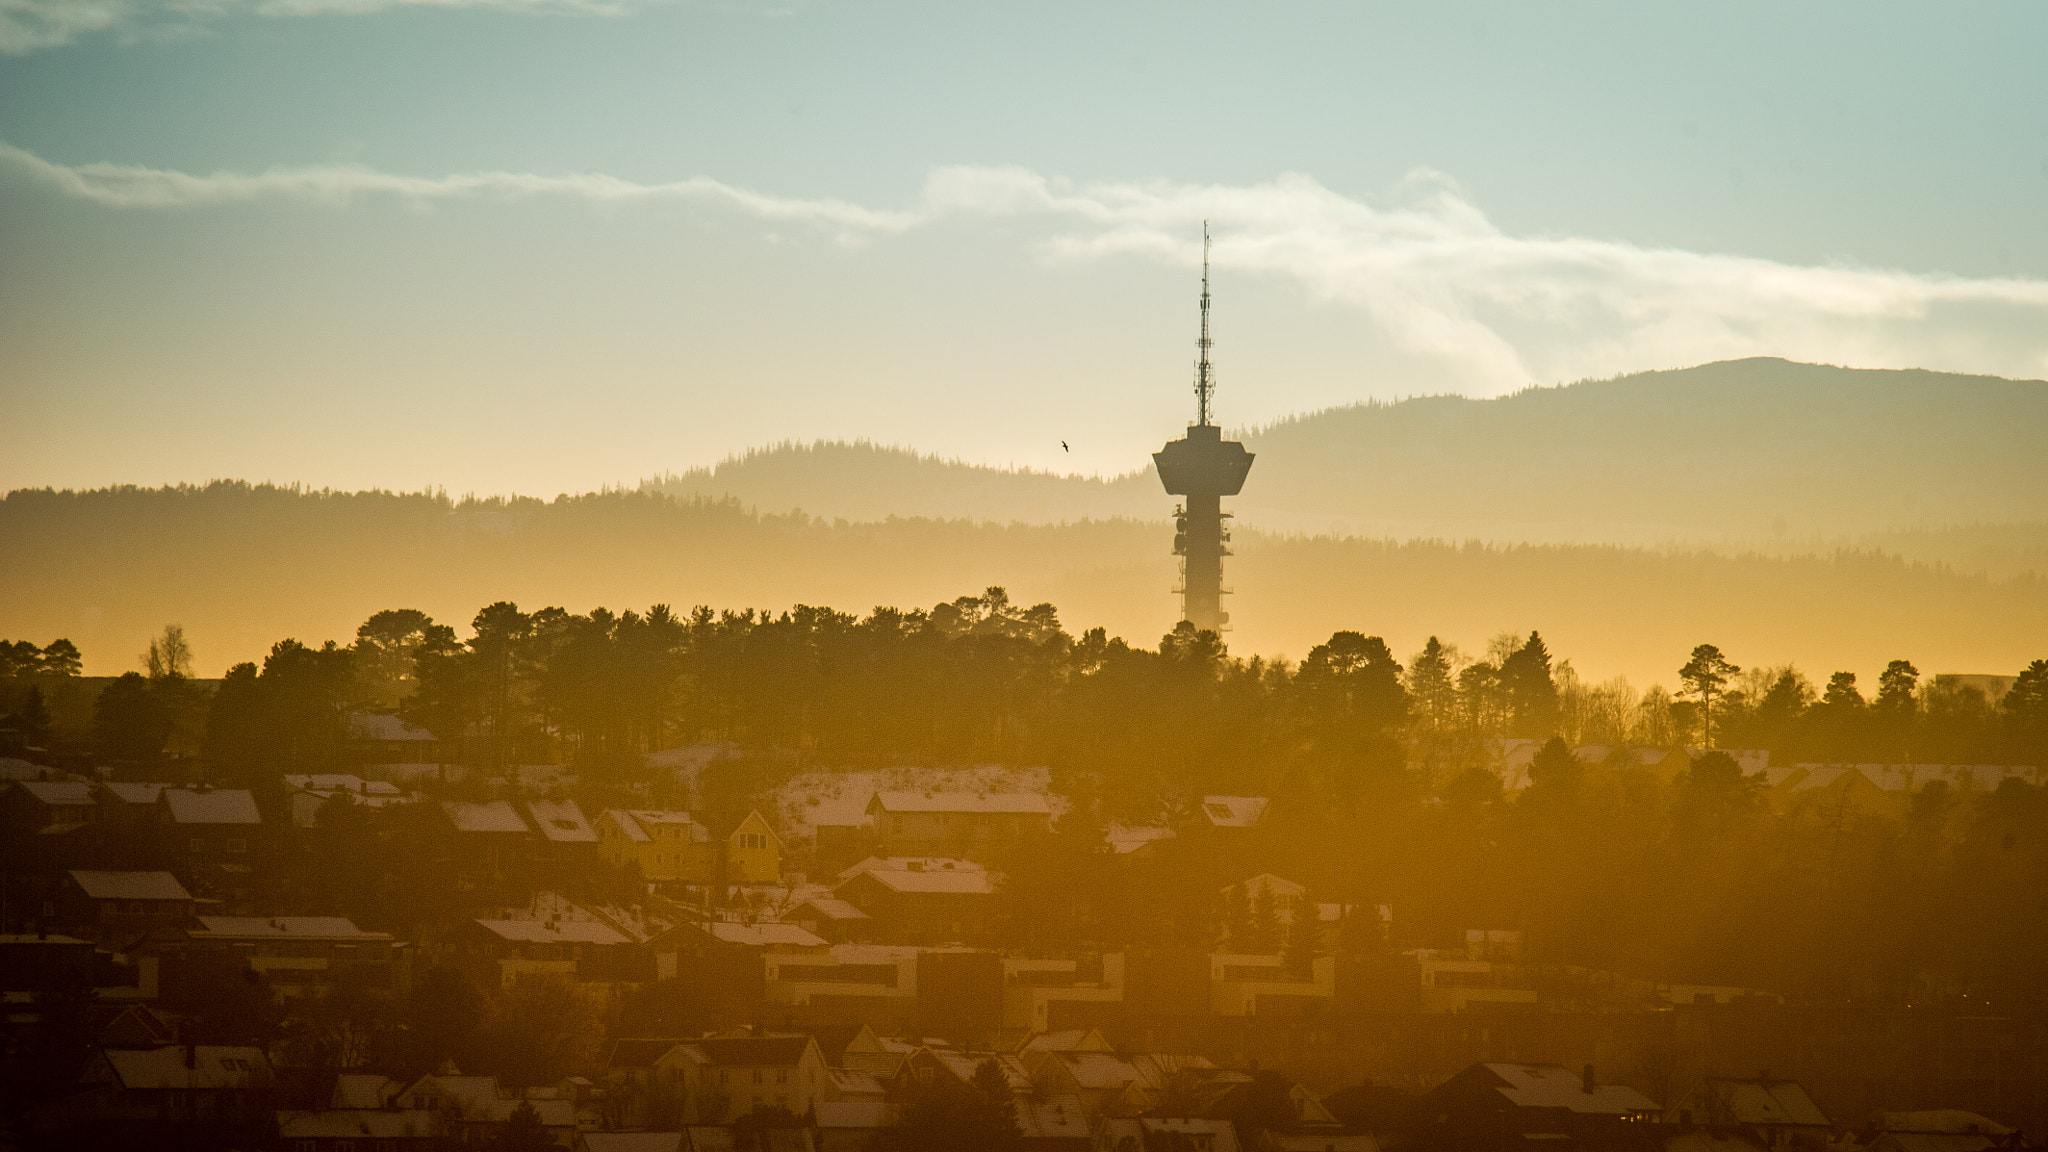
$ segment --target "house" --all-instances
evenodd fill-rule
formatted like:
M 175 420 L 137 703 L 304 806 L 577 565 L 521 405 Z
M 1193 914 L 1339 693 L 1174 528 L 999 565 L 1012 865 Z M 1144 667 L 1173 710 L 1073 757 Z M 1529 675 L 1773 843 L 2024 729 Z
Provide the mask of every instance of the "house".
M 796 924 L 832 943 L 866 943 L 872 936 L 872 918 L 853 904 L 833 896 L 822 895 L 810 898 L 796 905 L 783 915 L 785 922 Z
M 1623 1085 L 1598 1083 L 1590 1065 L 1577 1074 L 1559 1064 L 1477 1063 L 1466 1068 L 1427 1094 L 1425 1110 L 1438 1117 L 1436 1141 L 1454 1146 L 1546 1148 L 1616 1142 L 1629 1125 L 1661 1112 L 1656 1103 L 1636 1090 Z
M 167 784 L 135 782 L 101 781 L 95 784 L 94 796 L 101 809 L 100 820 L 115 827 L 140 828 L 155 822 L 157 803 Z
M 1240 1152 L 1234 1125 L 1230 1121 L 1186 1118 L 1135 1117 L 1108 1119 L 1101 1126 L 1097 1145 L 1101 1152 L 1149 1152 L 1153 1149 L 1170 1148 L 1178 1152 Z
M 884 856 L 952 856 L 986 860 L 1028 836 L 1050 832 L 1051 809 L 1046 797 L 1040 794 L 951 792 L 876 791 L 865 811 L 871 819 Z
M 596 921 L 565 919 L 476 919 L 461 925 L 442 942 L 440 951 L 482 983 L 508 989 L 524 977 L 553 977 L 580 983 L 647 983 L 656 979 L 652 953 L 610 925 Z
M 720 838 L 721 859 L 715 881 L 730 884 L 774 884 L 781 880 L 781 857 L 785 847 L 782 840 L 758 811 L 750 811 Z
M 1871 1119 L 1877 1134 L 1865 1148 L 1867 1152 L 1983 1152 L 1987 1149 L 2026 1147 L 2014 1130 L 1975 1113 L 1956 1109 L 1906 1112 L 1877 1112 Z
M 195 788 L 162 787 L 154 809 L 162 842 L 176 871 L 189 883 L 234 902 L 247 901 L 256 872 L 267 857 L 267 830 L 251 792 L 245 789 L 215 789 L 203 785 Z
M 498 878 L 529 863 L 537 856 L 539 841 L 532 829 L 509 801 L 499 800 L 486 803 L 445 801 L 439 804 L 455 869 L 472 880 Z
M 555 1144 L 572 1148 L 577 1132 L 574 1100 L 536 1094 L 523 1097 L 500 1089 L 495 1077 L 434 1073 L 424 1075 L 393 1097 L 392 1107 L 400 1111 L 429 1111 L 440 1115 L 445 1139 L 453 1145 L 486 1145 L 495 1140 L 522 1105 L 531 1107 Z
M 1033 1051 L 1019 1054 L 1029 1071 L 1037 1095 L 1048 1098 L 1073 1098 L 1088 1117 L 1095 1117 L 1120 1110 L 1119 1103 L 1129 1098 L 1133 1086 L 1141 1084 L 1141 1076 L 1136 1067 L 1112 1051 L 1091 1050 Z M 1099 1039 L 1099 1033 L 1089 1033 Z
M 277 1146 L 290 1152 L 360 1152 L 364 1149 L 375 1149 L 379 1152 L 404 1152 L 411 1149 L 433 1152 L 443 1147 L 443 1127 L 441 1114 L 422 1109 L 404 1110 L 336 1108 L 319 1110 L 283 1111 L 276 1112 Z
M 657 1128 L 680 1124 L 683 1118 L 684 1088 L 684 1066 L 679 1050 L 690 1038 L 624 1038 L 613 1041 L 603 1074 L 606 1091 L 606 1118 L 610 1127 Z
M 367 781 L 353 774 L 299 774 L 285 776 L 287 810 L 293 827 L 316 828 L 320 809 L 331 802 L 360 805 L 372 809 L 411 802 L 412 797 L 388 781 Z
M 406 723 L 396 715 L 367 713 L 355 713 L 348 718 L 347 731 L 353 762 L 381 765 L 388 764 L 434 764 L 442 759 L 439 741 L 431 732 Z
M 1685 1126 L 1698 1125 L 1718 1129 L 1737 1129 L 1765 1149 L 1810 1149 L 1816 1152 L 1826 1147 L 1834 1126 L 1801 1085 L 1795 1081 L 1773 1078 L 1766 1071 L 1751 1079 L 1704 1077 L 1680 1098 L 1665 1116 Z
M 195 900 L 172 873 L 163 871 L 114 871 L 72 870 L 59 890 L 53 910 L 61 923 L 102 939 L 132 940 L 154 930 L 180 927 L 190 918 Z
M 654 954 L 657 978 L 668 979 L 681 975 L 688 969 L 695 972 L 692 962 L 714 961 L 725 955 L 746 954 L 749 966 L 758 968 L 762 961 L 753 957 L 814 956 L 826 954 L 828 942 L 796 924 L 712 921 L 708 923 L 683 923 L 648 940 L 647 949 Z
M 98 818 L 99 812 L 92 784 L 84 780 L 32 780 L 0 784 L 0 839 L 14 840 L 21 837 L 61 835 L 86 826 Z
M 809 1035 L 727 1035 L 694 1040 L 677 1049 L 684 1076 L 686 1120 L 694 1124 L 727 1125 L 755 1111 L 779 1108 L 799 1117 L 809 1113 L 816 1102 L 830 1092 L 831 1078 L 816 1042 Z
M 713 877 L 717 855 L 708 830 L 684 811 L 642 809 L 638 810 L 605 809 L 594 822 L 601 857 L 617 868 L 637 864 L 642 878 L 658 883 L 708 884 Z
M 8 1007 L 4 1023 L 12 1029 L 43 1019 L 44 998 L 69 996 L 87 988 L 101 1004 L 155 999 L 159 991 L 157 958 L 150 956 L 129 957 L 96 947 L 92 941 L 68 935 L 41 932 L 0 934 L 0 993 Z
M 871 858 L 852 867 L 833 891 L 833 896 L 853 905 L 870 917 L 876 938 L 898 943 L 934 943 L 963 940 L 980 934 L 990 914 L 995 888 L 987 870 L 969 861 L 951 858 L 890 857 Z
M 599 856 L 600 838 L 590 821 L 572 799 L 556 800 L 534 800 L 524 805 L 532 825 L 539 833 L 538 847 L 542 858 L 559 865 L 576 865 L 594 862 Z
M 343 917 L 245 917 L 199 916 L 199 927 L 186 932 L 190 951 L 225 953 L 245 960 L 249 969 L 264 975 L 278 1000 L 327 996 L 340 985 L 402 993 L 401 980 L 407 971 L 401 948 L 389 933 L 364 931 Z
M 80 1075 L 78 1092 L 51 1104 L 31 1121 L 35 1128 L 63 1135 L 62 1143 L 76 1147 L 255 1147 L 261 1143 L 271 1119 L 271 1067 L 261 1047 L 168 1044 L 152 1048 L 101 1048 L 92 1054 Z
M 1219 795 L 1203 796 L 1200 813 L 1210 826 L 1217 828 L 1249 828 L 1257 826 L 1263 818 L 1269 803 L 1269 798 Z

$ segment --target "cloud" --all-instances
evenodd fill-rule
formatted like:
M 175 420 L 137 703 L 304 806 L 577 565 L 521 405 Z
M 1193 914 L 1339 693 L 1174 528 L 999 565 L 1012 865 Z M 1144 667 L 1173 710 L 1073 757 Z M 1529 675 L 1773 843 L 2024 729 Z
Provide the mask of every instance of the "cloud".
M 16 55 L 62 46 L 90 33 L 114 29 L 135 33 L 155 29 L 183 27 L 232 16 L 299 17 L 323 15 L 364 15 L 399 7 L 461 8 L 594 16 L 623 16 L 666 0 L 0 0 L 0 55 Z
M 872 239 L 932 226 L 1009 220 L 1048 261 L 1080 262 L 1129 257 L 1189 265 L 1201 220 L 1214 221 L 1218 271 L 1292 282 L 1317 301 L 1361 315 L 1388 343 L 1436 363 L 1471 392 L 1497 392 L 1539 383 L 1755 355 L 1872 367 L 1930 367 L 2022 377 L 2048 376 L 2048 280 L 1978 279 L 1856 267 L 1804 265 L 1582 237 L 1513 235 L 1499 229 L 1444 176 L 1422 172 L 1406 183 L 1399 204 L 1378 205 L 1332 191 L 1304 174 L 1243 186 L 1140 182 L 1076 185 L 1018 168 L 937 168 L 908 209 L 873 208 L 838 200 L 777 198 L 702 177 L 649 185 L 597 174 L 554 176 L 499 171 L 416 178 L 347 165 L 206 174 L 107 163 L 66 166 L 0 143 L 0 162 L 69 197 L 123 209 L 162 209 L 283 199 L 339 205 L 375 197 L 422 204 L 482 199 L 553 198 L 611 204 L 668 201 L 815 229 L 841 240 Z

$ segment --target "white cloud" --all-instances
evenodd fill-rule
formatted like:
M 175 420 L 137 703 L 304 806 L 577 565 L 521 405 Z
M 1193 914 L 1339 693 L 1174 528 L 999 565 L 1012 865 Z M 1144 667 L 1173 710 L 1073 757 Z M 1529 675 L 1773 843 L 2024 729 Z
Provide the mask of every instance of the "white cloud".
M 365 15 L 397 7 L 482 8 L 521 12 L 603 16 L 621 16 L 666 0 L 0 0 L 0 55 L 17 55 L 67 44 L 87 34 L 112 29 L 137 32 L 168 27 L 174 28 L 231 16 L 300 17 L 322 15 Z
M 917 203 L 905 211 L 764 195 L 703 178 L 647 185 L 601 175 L 547 176 L 499 171 L 416 178 L 359 167 L 311 167 L 203 175 L 117 164 L 60 165 L 0 143 L 0 161 L 67 195 L 117 208 L 163 208 L 281 199 L 337 203 L 376 196 L 423 203 L 482 198 L 554 197 L 610 203 L 681 201 L 780 223 L 809 225 L 843 239 L 884 236 L 931 224 L 999 218 L 1029 224 L 1040 253 L 1057 262 L 1122 256 L 1189 264 L 1200 220 L 1214 221 L 1218 270 L 1290 280 L 1323 302 L 1358 311 L 1407 352 L 1438 361 L 1477 391 L 1754 355 L 1874 367 L 1929 367 L 2027 377 L 2048 376 L 2048 280 L 1968 278 L 1838 266 L 1809 266 L 1579 237 L 1515 236 L 1496 227 L 1446 179 L 1425 173 L 1410 181 L 1404 203 L 1383 207 L 1337 193 L 1300 174 L 1246 187 L 1152 182 L 1077 186 L 1016 168 L 943 168 L 932 172 Z

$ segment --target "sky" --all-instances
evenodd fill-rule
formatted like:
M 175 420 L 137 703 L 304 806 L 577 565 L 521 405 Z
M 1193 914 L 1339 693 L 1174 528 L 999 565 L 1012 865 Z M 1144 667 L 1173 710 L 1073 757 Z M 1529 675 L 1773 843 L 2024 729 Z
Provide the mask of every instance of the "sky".
M 1213 229 L 1219 419 L 1241 427 L 1370 398 L 1449 392 L 1473 395 L 1749 355 L 2048 378 L 2048 6 L 1871 4 L 709 4 L 670 0 L 0 0 L 0 489 L 243 479 L 335 486 L 550 495 L 629 483 L 784 439 L 865 438 L 974 461 L 1106 474 L 1129 472 L 1187 421 L 1203 219 Z

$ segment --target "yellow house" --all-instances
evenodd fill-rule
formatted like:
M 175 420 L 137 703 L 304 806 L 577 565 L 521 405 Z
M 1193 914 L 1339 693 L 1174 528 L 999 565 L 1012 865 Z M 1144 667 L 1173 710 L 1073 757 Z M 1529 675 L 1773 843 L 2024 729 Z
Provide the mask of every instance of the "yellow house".
M 778 882 L 781 878 L 780 860 L 783 844 L 766 820 L 756 811 L 751 811 L 725 836 L 722 845 L 725 857 L 724 882 L 744 884 Z
M 638 864 L 643 877 L 650 881 L 688 884 L 733 883 L 744 884 L 773 883 L 781 879 L 782 841 L 758 811 L 751 811 L 726 834 L 717 836 L 686 812 L 667 810 L 631 810 L 607 809 L 595 821 L 601 856 L 614 865 Z

